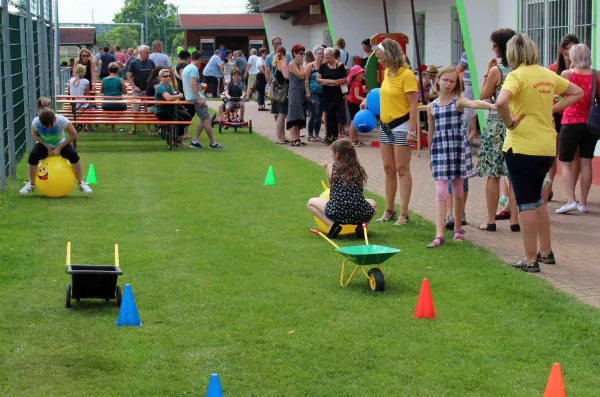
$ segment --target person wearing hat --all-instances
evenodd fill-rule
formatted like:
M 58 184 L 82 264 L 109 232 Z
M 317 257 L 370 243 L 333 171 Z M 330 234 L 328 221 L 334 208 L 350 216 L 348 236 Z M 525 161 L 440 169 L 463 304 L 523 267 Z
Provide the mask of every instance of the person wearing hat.
M 429 89 L 425 89 L 428 102 L 433 100 L 437 98 L 438 97 L 438 93 L 434 90 L 435 82 L 436 76 L 437 78 L 438 71 L 437 67 L 434 65 L 429 65 L 424 73 L 428 80 L 429 85 Z
M 355 116 L 360 110 L 360 105 L 365 99 L 365 88 L 362 82 L 365 70 L 361 66 L 355 65 L 350 70 L 347 80 L 349 88 L 349 93 L 347 101 L 351 121 L 349 133 L 349 137 L 355 146 L 362 146 L 362 143 L 358 141 L 358 131 L 355 129 L 353 120 Z

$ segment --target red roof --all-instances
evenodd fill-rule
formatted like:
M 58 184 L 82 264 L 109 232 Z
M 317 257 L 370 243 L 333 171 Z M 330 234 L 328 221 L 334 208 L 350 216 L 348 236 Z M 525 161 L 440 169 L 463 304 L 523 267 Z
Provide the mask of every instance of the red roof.
M 257 28 L 264 29 L 264 23 L 262 14 L 179 14 L 180 26 L 183 28 L 202 28 L 206 29 L 229 28 Z

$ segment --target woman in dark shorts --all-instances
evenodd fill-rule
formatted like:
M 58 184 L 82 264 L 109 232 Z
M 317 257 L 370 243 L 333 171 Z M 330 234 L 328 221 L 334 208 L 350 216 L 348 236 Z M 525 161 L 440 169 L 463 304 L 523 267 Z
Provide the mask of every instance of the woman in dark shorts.
M 562 38 L 558 48 L 556 61 L 547 67 L 561 77 L 563 71 L 571 69 L 571 60 L 569 56 L 569 51 L 572 46 L 579 43 L 579 39 L 573 34 L 567 34 Z M 544 201 L 551 201 L 553 197 L 552 183 L 557 173 L 557 163 L 555 162 L 549 172 L 549 178 L 544 186 L 543 195 Z M 559 153 L 559 135 L 561 131 L 563 113 L 562 111 L 553 113 L 554 125 L 557 135 L 556 139 L 557 151 Z M 576 175 L 579 175 L 578 161 L 574 166 Z M 555 105 L 556 103 L 556 99 L 560 99 L 555 95 Z
M 581 88 L 584 92 L 583 98 L 563 111 L 561 132 L 559 138 L 559 161 L 568 199 L 567 203 L 556 210 L 557 215 L 577 210 L 582 213 L 588 212 L 586 205 L 592 181 L 592 162 L 596 145 L 598 138 L 587 130 L 588 115 L 591 103 L 592 78 L 591 59 L 590 49 L 584 44 L 575 44 L 569 50 L 572 69 L 563 71 L 561 76 Z M 581 191 L 581 201 L 577 202 L 575 196 L 575 188 L 577 177 L 573 161 L 580 163 L 581 175 L 580 187 Z M 600 87 L 600 82 L 597 75 L 596 96 Z M 579 152 L 579 159 L 576 159 L 576 152 Z

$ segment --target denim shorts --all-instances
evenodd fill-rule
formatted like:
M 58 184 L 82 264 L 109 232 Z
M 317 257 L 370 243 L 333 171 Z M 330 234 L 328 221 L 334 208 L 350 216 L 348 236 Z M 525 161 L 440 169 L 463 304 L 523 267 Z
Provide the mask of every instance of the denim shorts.
M 508 170 L 510 181 L 512 185 L 519 212 L 529 210 L 534 210 L 544 204 L 542 197 L 542 189 L 545 177 L 555 161 L 555 156 L 539 156 L 514 153 L 511 147 L 507 152 L 503 152 Z

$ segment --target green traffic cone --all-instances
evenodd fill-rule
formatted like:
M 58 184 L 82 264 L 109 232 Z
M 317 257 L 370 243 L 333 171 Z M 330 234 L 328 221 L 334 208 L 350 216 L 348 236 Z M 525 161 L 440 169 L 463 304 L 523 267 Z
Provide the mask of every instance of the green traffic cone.
M 91 164 L 90 165 L 87 176 L 86 183 L 89 184 L 97 184 L 97 180 L 94 166 L 95 165 Z
M 273 169 L 272 165 L 271 167 L 270 165 L 269 167 L 264 184 L 266 186 L 274 186 L 276 185 L 275 180 Z

